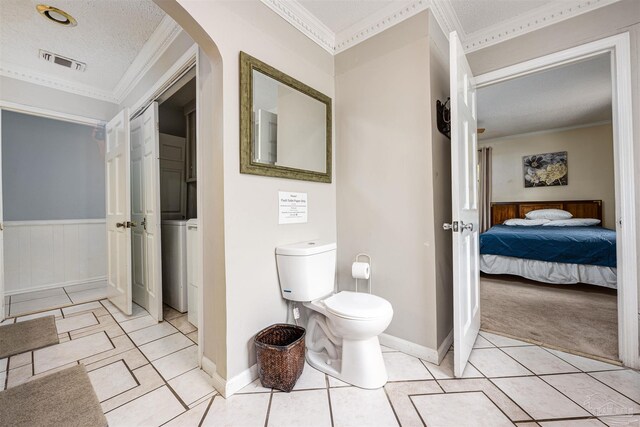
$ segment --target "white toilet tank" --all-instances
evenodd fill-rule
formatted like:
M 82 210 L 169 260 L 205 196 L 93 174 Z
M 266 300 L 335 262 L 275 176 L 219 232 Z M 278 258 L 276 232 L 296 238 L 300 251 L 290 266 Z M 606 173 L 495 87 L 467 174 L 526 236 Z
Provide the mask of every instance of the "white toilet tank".
M 325 242 L 316 240 L 276 247 L 276 259 L 281 290 L 283 299 L 304 302 L 312 301 L 330 294 L 334 291 L 334 287 L 336 260 L 336 242 Z

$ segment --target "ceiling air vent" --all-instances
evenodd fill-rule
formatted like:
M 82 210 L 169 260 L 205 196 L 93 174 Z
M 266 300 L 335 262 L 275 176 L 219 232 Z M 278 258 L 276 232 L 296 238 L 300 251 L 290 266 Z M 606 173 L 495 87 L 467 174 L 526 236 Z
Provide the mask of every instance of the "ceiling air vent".
M 79 61 L 64 57 L 60 55 L 50 52 L 43 50 L 39 50 L 39 54 L 40 58 L 46 61 L 54 63 L 74 70 L 81 71 L 85 71 L 86 67 L 86 64 Z

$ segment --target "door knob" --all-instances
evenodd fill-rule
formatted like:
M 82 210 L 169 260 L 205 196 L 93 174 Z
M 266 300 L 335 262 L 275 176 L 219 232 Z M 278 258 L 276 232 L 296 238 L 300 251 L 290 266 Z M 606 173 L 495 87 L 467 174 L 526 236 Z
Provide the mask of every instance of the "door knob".
M 458 232 L 458 221 L 454 221 L 451 223 L 444 223 L 443 226 L 443 230 L 450 230 L 454 232 Z
M 124 222 L 120 222 L 116 223 L 116 227 L 119 228 L 129 228 L 136 227 L 136 225 L 134 222 L 128 221 L 122 221 Z
M 464 224 L 461 220 L 460 225 L 461 229 L 464 230 L 473 231 L 473 223 Z

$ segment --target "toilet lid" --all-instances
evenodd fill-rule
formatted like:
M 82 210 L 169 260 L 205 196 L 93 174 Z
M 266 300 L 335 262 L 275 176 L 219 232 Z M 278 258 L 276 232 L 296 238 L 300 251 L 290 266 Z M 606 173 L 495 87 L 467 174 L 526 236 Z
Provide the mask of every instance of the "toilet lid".
M 384 299 L 374 295 L 362 293 L 358 293 L 346 291 L 342 291 L 324 300 L 324 304 L 329 312 L 341 317 L 359 319 L 371 319 L 385 316 L 394 313 L 390 303 Z

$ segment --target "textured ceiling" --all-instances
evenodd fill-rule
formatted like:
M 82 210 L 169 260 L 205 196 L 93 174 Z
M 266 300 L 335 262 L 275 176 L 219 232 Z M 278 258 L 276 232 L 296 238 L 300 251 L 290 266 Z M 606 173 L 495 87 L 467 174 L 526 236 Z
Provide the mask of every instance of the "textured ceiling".
M 475 32 L 480 31 L 492 26 L 517 17 L 553 2 L 550 0 L 449 0 L 455 12 L 457 18 L 466 34 L 471 34 Z
M 588 60 L 552 69 L 478 89 L 478 127 L 483 127 L 487 130 L 479 137 L 484 140 L 493 138 L 567 127 L 583 125 L 610 120 L 612 116 L 611 105 L 612 101 L 611 88 L 610 60 L 608 53 Z
M 111 92 L 165 15 L 151 0 L 57 0 L 52 5 L 69 13 L 77 19 L 78 25 L 70 28 L 50 22 L 37 13 L 36 6 L 39 2 L 34 0 L 0 0 L 0 63 L 4 66 L 16 66 L 37 73 L 94 87 Z M 86 63 L 86 72 L 80 72 L 41 60 L 38 55 L 39 48 Z
M 298 0 L 299 3 L 316 17 L 326 26 L 336 34 L 354 25 L 373 14 L 394 3 L 402 2 L 398 0 Z

